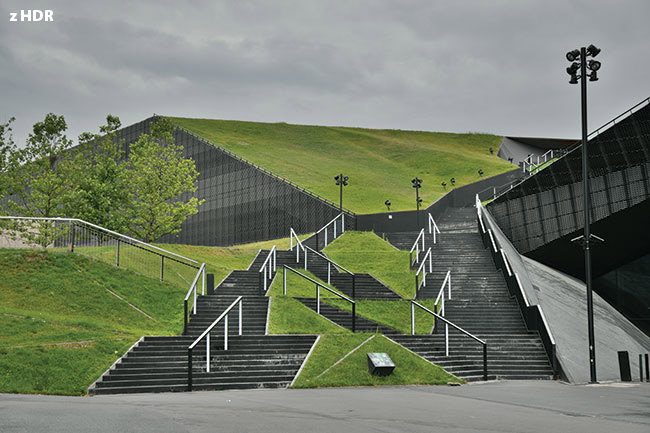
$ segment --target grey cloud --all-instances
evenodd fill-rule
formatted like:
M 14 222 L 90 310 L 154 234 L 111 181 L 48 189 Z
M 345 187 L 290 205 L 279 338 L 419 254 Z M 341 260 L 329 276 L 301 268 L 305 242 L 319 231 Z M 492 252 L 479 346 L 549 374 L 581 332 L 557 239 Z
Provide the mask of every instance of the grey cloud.
M 644 55 L 650 32 L 646 24 L 650 9 L 648 1 L 540 1 L 498 0 L 474 2 L 376 0 L 372 1 L 197 1 L 83 2 L 5 1 L 0 9 L 0 86 L 0 120 L 15 114 L 17 137 L 26 136 L 30 126 L 51 110 L 66 115 L 73 136 L 84 130 L 95 130 L 107 112 L 119 115 L 126 125 L 156 112 L 184 116 L 428 130 L 479 131 L 517 135 L 578 136 L 578 88 L 567 83 L 565 51 L 591 41 L 603 47 L 601 81 L 590 87 L 590 126 L 598 126 L 650 94 L 646 77 L 649 60 Z M 55 9 L 55 23 L 8 23 L 8 11 L 29 7 Z

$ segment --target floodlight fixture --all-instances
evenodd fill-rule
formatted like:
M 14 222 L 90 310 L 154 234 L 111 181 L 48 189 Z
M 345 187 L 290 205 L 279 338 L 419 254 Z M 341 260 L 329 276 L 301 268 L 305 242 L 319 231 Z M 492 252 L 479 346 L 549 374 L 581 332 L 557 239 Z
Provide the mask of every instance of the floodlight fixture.
M 491 146 L 489 149 L 490 154 L 492 155 L 494 154 L 494 150 Z
M 443 181 L 441 184 L 444 190 L 446 190 L 446 187 L 447 183 Z
M 455 186 L 455 179 L 453 176 L 450 180 L 452 187 Z
M 594 72 L 599 70 L 601 66 L 601 63 L 598 61 L 594 60 L 590 60 L 588 63 L 588 68 Z
M 570 75 L 575 75 L 580 68 L 580 63 L 576 62 L 575 62 L 570 65 L 570 66 L 566 68 L 567 73 Z
M 481 177 L 484 173 L 482 169 L 479 169 L 478 172 L 479 176 Z
M 597 73 L 598 72 L 594 71 L 589 75 L 590 77 L 589 81 L 595 82 L 593 81 L 598 81 Z
M 569 82 L 571 84 L 578 84 L 578 77 L 576 75 L 572 75 Z
M 387 206 L 387 210 L 390 211 L 391 202 L 388 200 L 387 200 L 383 203 Z
M 595 57 L 600 53 L 601 49 L 598 48 L 592 44 L 590 44 L 586 49 L 586 53 L 588 56 Z
M 580 54 L 580 50 L 576 49 L 569 51 L 566 55 L 566 57 L 568 61 L 572 62 L 579 58 Z

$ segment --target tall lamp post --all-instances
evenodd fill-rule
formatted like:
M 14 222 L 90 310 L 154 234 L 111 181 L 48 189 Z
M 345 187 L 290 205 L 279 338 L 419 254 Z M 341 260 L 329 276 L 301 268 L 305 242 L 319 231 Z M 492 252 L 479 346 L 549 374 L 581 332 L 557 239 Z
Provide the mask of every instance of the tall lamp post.
M 590 81 L 598 81 L 597 71 L 600 69 L 601 63 L 588 57 L 596 57 L 601 50 L 592 44 L 585 48 L 575 49 L 566 54 L 567 60 L 573 63 L 566 70 L 571 77 L 569 83 L 576 84 L 581 80 L 582 151 L 583 186 L 584 202 L 584 235 L 573 240 L 582 243 L 585 255 L 585 279 L 587 291 L 587 303 L 589 350 L 590 374 L 592 384 L 597 382 L 593 311 L 591 256 L 591 241 L 600 240 L 597 236 L 592 235 L 590 231 L 590 200 L 589 167 L 587 143 L 587 76 Z M 587 68 L 592 72 L 587 74 Z
M 342 212 L 342 205 L 343 187 L 348 185 L 347 181 L 349 180 L 349 177 L 342 174 L 340 174 L 334 177 L 334 178 L 336 182 L 337 183 L 335 184 L 340 186 L 340 212 Z
M 415 178 L 411 180 L 412 184 L 412 186 L 416 191 L 416 210 L 417 208 L 416 214 L 417 226 L 419 229 L 420 225 L 420 212 L 419 214 L 420 206 L 422 200 L 419 196 L 419 189 L 421 188 L 422 180 L 416 177 Z

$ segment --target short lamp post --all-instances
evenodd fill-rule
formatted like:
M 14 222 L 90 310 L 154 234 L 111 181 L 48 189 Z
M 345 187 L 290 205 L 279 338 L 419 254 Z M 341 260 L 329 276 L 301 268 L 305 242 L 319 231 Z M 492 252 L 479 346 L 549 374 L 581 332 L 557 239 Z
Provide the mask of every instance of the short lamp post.
M 420 204 L 422 203 L 422 199 L 419 196 L 419 189 L 421 188 L 422 180 L 416 177 L 415 178 L 411 180 L 412 184 L 412 186 L 415 190 L 416 192 L 416 216 L 417 226 L 419 229 L 420 225 Z
M 589 351 L 590 377 L 592 383 L 597 382 L 594 328 L 591 261 L 591 247 L 592 241 L 601 240 L 596 236 L 592 235 L 590 231 L 590 200 L 589 167 L 587 143 L 587 76 L 590 81 L 598 81 L 597 73 L 602 63 L 592 59 L 588 61 L 588 57 L 596 57 L 601 50 L 593 45 L 570 51 L 566 55 L 567 60 L 573 63 L 566 69 L 571 78 L 569 82 L 573 84 L 578 84 L 578 80 L 581 80 L 581 112 L 582 134 L 582 161 L 584 205 L 584 235 L 573 240 L 580 241 L 584 249 L 585 259 L 585 278 L 587 293 L 587 304 Z M 587 74 L 587 68 L 592 72 Z
M 349 177 L 342 174 L 338 174 L 340 175 L 335 176 L 336 185 L 340 185 L 340 212 L 342 212 L 342 203 L 343 191 L 343 187 L 348 185 L 348 183 Z

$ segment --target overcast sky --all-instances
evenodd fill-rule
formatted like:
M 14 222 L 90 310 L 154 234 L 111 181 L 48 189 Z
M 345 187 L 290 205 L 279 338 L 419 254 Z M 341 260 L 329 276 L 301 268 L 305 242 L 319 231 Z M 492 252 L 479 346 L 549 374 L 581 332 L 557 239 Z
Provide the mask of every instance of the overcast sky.
M 0 122 L 15 115 L 15 139 L 22 142 L 34 124 L 50 112 L 65 115 L 73 139 L 82 131 L 96 131 L 108 112 L 119 116 L 126 126 L 156 113 L 176 116 L 460 132 L 487 132 L 505 135 L 579 137 L 579 87 L 568 84 L 566 51 L 592 43 L 603 49 L 598 58 L 603 64 L 598 82 L 589 84 L 590 131 L 650 95 L 650 0 L 584 1 L 553 1 L 495 0 L 481 1 L 324 1 L 96 1 L 0 1 Z M 10 13 L 25 9 L 52 9 L 55 22 L 10 22 Z

